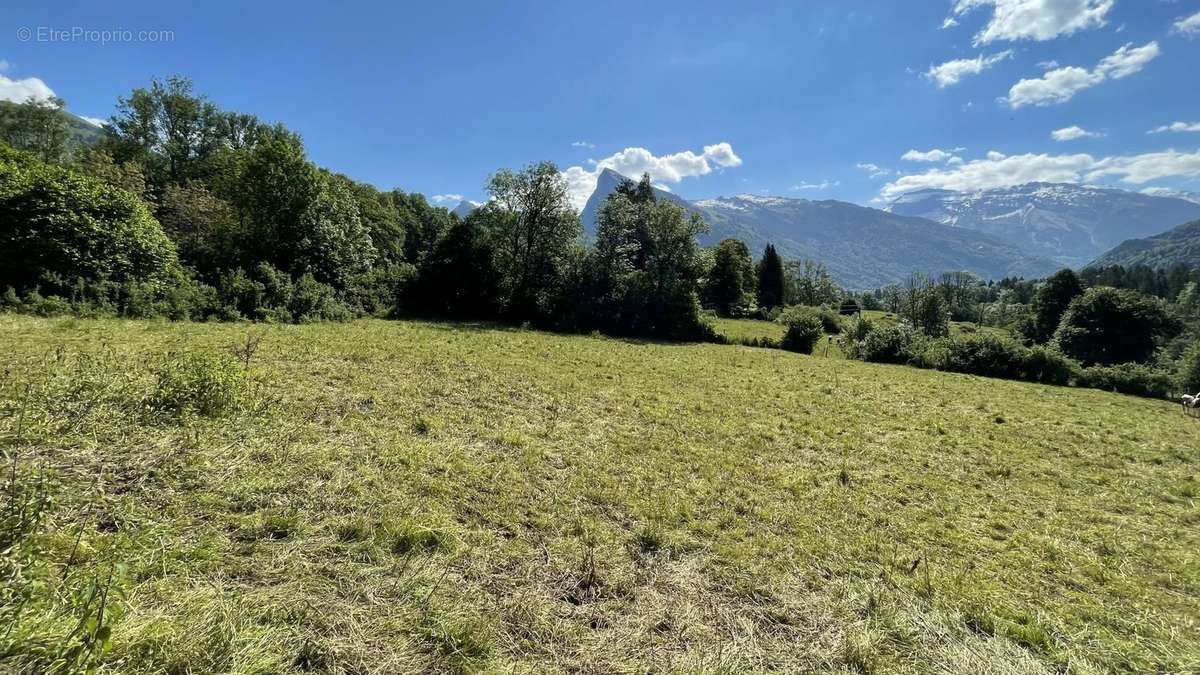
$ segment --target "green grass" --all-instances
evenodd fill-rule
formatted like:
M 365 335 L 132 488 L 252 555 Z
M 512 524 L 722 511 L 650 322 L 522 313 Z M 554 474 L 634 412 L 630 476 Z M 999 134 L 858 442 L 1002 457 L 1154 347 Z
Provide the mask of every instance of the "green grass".
M 754 319 L 737 319 L 721 317 L 717 317 L 712 320 L 717 333 L 735 343 L 764 339 L 779 341 L 784 335 L 786 331 L 785 327 L 781 324 L 769 321 Z
M 103 575 L 117 561 L 122 607 L 101 671 L 118 673 L 297 672 L 994 672 L 1189 672 L 1200 668 L 1200 511 L 1197 507 L 1200 426 L 1171 404 L 1089 390 L 1058 388 L 734 346 L 659 344 L 478 326 L 366 320 L 347 324 L 263 326 L 31 318 L 0 315 L 0 440 L 23 476 L 46 475 L 55 504 L 39 535 L 46 587 L 24 629 L 50 638 L 70 630 L 69 603 L 54 592 L 62 573 Z M 153 407 L 164 364 L 187 354 L 220 355 L 251 332 L 263 335 L 243 379 L 227 377 L 219 415 L 165 413 Z M 37 657 L 25 651 L 0 663 L 0 670 L 40 672 Z

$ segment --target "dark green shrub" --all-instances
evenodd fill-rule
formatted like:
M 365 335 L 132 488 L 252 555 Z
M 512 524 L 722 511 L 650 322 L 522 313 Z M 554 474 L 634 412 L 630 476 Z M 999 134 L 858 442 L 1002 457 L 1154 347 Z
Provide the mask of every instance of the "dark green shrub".
M 222 319 L 231 320 L 241 318 L 257 318 L 258 311 L 262 306 L 264 290 L 263 284 L 249 276 L 244 269 L 238 268 L 221 275 L 218 281 L 218 291 L 222 306 Z
M 1065 385 L 1078 378 L 1080 374 L 1080 367 L 1078 363 L 1070 359 L 1052 347 L 1040 346 L 1034 346 L 1027 351 L 1022 379 L 1029 381 L 1050 384 Z
M 286 308 L 291 300 L 294 288 L 294 284 L 291 276 L 267 263 L 263 262 L 256 267 L 254 276 L 261 288 L 261 309 L 271 309 Z
M 1000 378 L 1065 385 L 1078 375 L 1079 366 L 1055 350 L 1040 346 L 1030 349 L 1010 338 L 984 333 L 938 341 L 925 351 L 925 365 L 940 370 Z
M 815 344 L 819 341 L 823 334 L 822 322 L 818 313 L 810 308 L 804 307 L 791 307 L 786 310 L 777 318 L 777 322 L 786 326 L 787 330 L 780 342 L 782 348 L 791 351 L 807 354 L 811 354 Z
M 984 376 L 1011 379 L 1022 379 L 1028 351 L 1016 342 L 990 334 L 980 334 L 941 341 L 944 349 L 939 351 L 937 359 L 928 364 L 936 369 Z
M 40 296 L 40 294 L 31 294 L 31 299 L 34 295 L 38 298 L 27 303 L 28 311 L 34 314 L 45 317 L 70 315 L 72 309 L 70 303 L 67 299 L 57 295 L 52 295 L 44 297 Z
M 1151 358 L 1161 339 L 1178 334 L 1181 328 L 1179 320 L 1171 315 L 1163 301 L 1134 291 L 1107 287 L 1094 287 L 1071 301 L 1054 336 L 1055 342 L 1064 353 L 1086 365 L 1107 365 L 1132 362 L 1146 362 Z
M 333 288 L 316 280 L 311 274 L 306 273 L 296 281 L 288 309 L 297 323 L 309 323 L 324 320 L 345 321 L 353 318 L 353 314 L 336 296 Z
M 1079 382 L 1081 386 L 1152 398 L 1168 398 L 1172 392 L 1172 378 L 1168 372 L 1138 363 L 1125 363 L 1111 366 L 1095 366 L 1084 369 Z
M 21 308 L 22 304 L 21 300 L 12 286 L 8 286 L 0 299 L 0 308 L 9 311 L 17 311 Z
M 869 362 L 903 364 L 921 364 L 926 341 L 922 334 L 907 323 L 871 329 L 862 341 L 851 341 L 846 348 L 847 355 L 852 358 Z
M 28 289 L 43 283 L 47 274 L 68 278 L 163 281 L 169 270 L 179 265 L 175 248 L 138 197 L 71 170 L 34 161 L 15 161 L 6 153 L 0 157 L 0 261 L 0 285 Z
M 1193 394 L 1200 391 L 1200 340 L 1192 343 L 1183 353 L 1179 362 L 1177 378 L 1178 387 L 1185 393 Z
M 393 311 L 397 300 L 403 293 L 407 284 L 415 275 L 415 267 L 406 263 L 381 265 L 373 268 L 369 271 L 355 276 L 350 281 L 346 293 L 346 302 L 354 311 L 371 316 L 383 316 Z
M 167 288 L 160 307 L 167 317 L 174 321 L 183 321 L 187 320 L 202 321 L 217 314 L 220 308 L 220 299 L 217 289 L 207 284 L 190 279 L 183 279 Z
M 837 335 L 841 334 L 844 328 L 844 319 L 837 311 L 827 308 L 819 308 L 816 313 L 821 322 L 823 331 L 828 334 L 833 335 Z

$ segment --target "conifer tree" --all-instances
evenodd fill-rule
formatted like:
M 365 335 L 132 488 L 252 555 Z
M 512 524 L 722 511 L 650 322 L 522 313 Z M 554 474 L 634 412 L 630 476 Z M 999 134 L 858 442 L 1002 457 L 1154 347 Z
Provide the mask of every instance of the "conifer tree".
M 768 244 L 758 265 L 758 282 L 757 301 L 759 306 L 765 308 L 777 307 L 783 305 L 784 285 L 784 273 L 782 260 L 778 254 L 773 244 Z

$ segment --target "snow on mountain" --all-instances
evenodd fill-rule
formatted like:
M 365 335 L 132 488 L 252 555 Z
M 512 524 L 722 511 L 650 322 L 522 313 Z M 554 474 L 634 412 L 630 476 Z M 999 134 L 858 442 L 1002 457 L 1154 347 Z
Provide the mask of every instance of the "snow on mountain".
M 1165 188 L 1157 188 L 1153 187 L 1143 189 L 1140 193 L 1148 195 L 1162 197 L 1171 197 L 1195 203 L 1200 204 L 1200 193 L 1191 192 L 1180 190 L 1176 190 Z
M 1193 201 L 1156 191 L 1139 193 L 1118 189 L 1084 185 L 1053 183 L 1030 183 L 1019 186 L 962 192 L 938 189 L 919 190 L 904 194 L 891 202 L 885 209 L 895 214 L 927 218 L 946 225 L 982 232 L 1005 240 L 1029 254 L 1048 257 L 1068 266 L 1081 266 L 1124 240 L 1150 236 L 1200 216 L 1200 199 Z

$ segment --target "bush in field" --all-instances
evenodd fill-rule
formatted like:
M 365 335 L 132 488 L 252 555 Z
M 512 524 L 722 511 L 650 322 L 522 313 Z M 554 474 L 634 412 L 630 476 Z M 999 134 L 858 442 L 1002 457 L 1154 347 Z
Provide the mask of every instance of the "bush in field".
M 1009 338 L 987 333 L 938 341 L 937 346 L 926 351 L 925 364 L 936 369 L 999 378 L 1058 384 L 1067 384 L 1078 373 L 1078 365 L 1054 350 L 1042 347 L 1028 348 Z
M 296 280 L 267 263 L 260 263 L 251 274 L 239 267 L 220 276 L 218 287 L 219 306 L 215 311 L 222 320 L 248 319 L 261 321 L 305 323 L 322 320 L 344 321 L 352 318 L 354 314 L 338 296 L 332 287 L 318 281 L 310 274 L 306 273 Z M 367 290 L 368 296 L 375 295 Z
M 816 313 L 822 324 L 823 331 L 831 335 L 837 335 L 841 334 L 844 328 L 844 319 L 837 311 L 827 308 L 819 308 Z
M 906 324 L 870 329 L 862 340 L 850 342 L 847 347 L 847 355 L 851 358 L 870 362 L 899 364 L 920 363 L 926 340 L 923 334 Z
M 1155 398 L 1168 398 L 1172 392 L 1172 378 L 1168 372 L 1135 362 L 1109 366 L 1093 366 L 1083 370 L 1079 382 L 1081 386 L 1127 394 Z
M 989 334 L 981 334 L 941 341 L 941 348 L 931 360 L 928 365 L 940 370 L 1008 379 L 1022 379 L 1027 352 L 1022 346 L 1012 341 Z
M 153 411 L 177 417 L 220 417 L 256 407 L 254 387 L 245 370 L 231 359 L 203 354 L 182 354 L 168 357 L 154 369 L 155 384 L 146 404 Z
M 1022 379 L 1029 381 L 1050 384 L 1065 385 L 1078 378 L 1080 373 L 1080 367 L 1078 363 L 1070 359 L 1054 348 L 1043 346 L 1036 346 L 1029 349 L 1025 361 Z
M 804 307 L 791 307 L 780 314 L 776 321 L 784 325 L 787 330 L 780 342 L 782 348 L 791 351 L 807 354 L 811 354 L 815 345 L 823 335 L 823 328 L 819 314 L 810 308 Z

